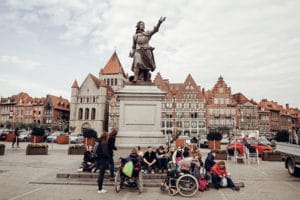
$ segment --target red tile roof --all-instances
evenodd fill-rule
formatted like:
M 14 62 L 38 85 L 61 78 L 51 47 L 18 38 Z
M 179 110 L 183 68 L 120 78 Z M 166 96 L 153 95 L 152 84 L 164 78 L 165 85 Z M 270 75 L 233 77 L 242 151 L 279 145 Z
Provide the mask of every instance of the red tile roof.
M 101 69 L 99 73 L 102 74 L 118 74 L 122 73 L 125 77 L 125 74 L 123 68 L 119 59 L 116 52 L 115 51 L 103 69 Z
M 49 97 L 52 103 L 53 109 L 59 110 L 63 110 L 68 111 L 70 110 L 70 106 L 69 106 L 70 104 L 68 100 L 61 97 L 61 96 L 59 97 L 51 95 L 47 95 L 48 99 Z

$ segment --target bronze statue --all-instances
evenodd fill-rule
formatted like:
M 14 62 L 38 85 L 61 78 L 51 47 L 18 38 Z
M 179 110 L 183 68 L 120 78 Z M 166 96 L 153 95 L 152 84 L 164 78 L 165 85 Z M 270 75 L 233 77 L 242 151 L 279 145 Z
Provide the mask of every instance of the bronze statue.
M 135 83 L 139 80 L 147 81 L 151 81 L 151 75 L 150 71 L 152 72 L 154 71 L 156 67 L 154 58 L 153 53 L 154 48 L 149 45 L 149 42 L 153 34 L 159 31 L 159 28 L 162 22 L 165 21 L 166 17 L 161 17 L 158 22 L 158 24 L 154 27 L 152 31 L 145 31 L 145 26 L 144 22 L 140 21 L 137 23 L 136 28 L 136 32 L 134 36 L 133 37 L 133 44 L 132 49 L 130 52 L 130 57 L 133 57 L 132 71 L 134 72 L 134 75 L 130 80 Z

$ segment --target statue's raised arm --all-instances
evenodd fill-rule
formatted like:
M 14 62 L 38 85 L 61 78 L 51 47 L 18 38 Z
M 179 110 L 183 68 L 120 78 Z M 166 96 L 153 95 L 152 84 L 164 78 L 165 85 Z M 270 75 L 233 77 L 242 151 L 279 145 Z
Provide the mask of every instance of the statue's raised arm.
M 132 48 L 129 55 L 134 58 L 133 59 L 132 70 L 134 72 L 134 76 L 133 76 L 131 81 L 135 83 L 139 80 L 142 81 L 151 81 L 151 73 L 148 71 L 154 71 L 156 67 L 155 64 L 153 53 L 154 48 L 149 45 L 149 40 L 150 42 L 151 37 L 154 33 L 158 32 L 160 26 L 166 19 L 166 17 L 160 17 L 158 24 L 154 27 L 152 31 L 145 31 L 145 25 L 143 21 L 139 21 L 136 26 L 136 32 L 134 36 L 133 37 L 133 43 Z
M 160 18 L 157 24 L 150 33 L 151 36 L 155 33 L 159 31 L 159 28 L 162 23 L 166 20 L 166 17 L 160 17 Z

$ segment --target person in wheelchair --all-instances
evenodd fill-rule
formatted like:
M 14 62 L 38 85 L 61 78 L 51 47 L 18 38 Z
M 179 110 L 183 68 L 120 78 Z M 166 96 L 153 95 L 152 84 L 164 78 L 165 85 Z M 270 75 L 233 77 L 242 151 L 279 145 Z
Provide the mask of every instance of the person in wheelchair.
M 120 158 L 121 160 L 121 166 L 120 168 L 122 172 L 121 175 L 121 188 L 123 187 L 124 183 L 129 186 L 137 186 L 136 179 L 139 175 L 139 173 L 141 170 L 141 159 L 139 155 L 138 156 L 137 148 L 133 148 L 130 154 L 127 158 Z M 123 169 L 125 166 L 129 161 L 132 161 L 132 174 L 130 175 L 126 174 L 124 170 Z
M 161 185 L 161 190 L 168 190 L 170 194 L 174 195 L 177 194 L 176 182 L 179 177 L 185 174 L 190 174 L 190 170 L 191 164 L 190 162 L 184 159 L 183 159 L 179 161 L 177 165 L 175 164 L 171 161 L 168 164 L 168 168 L 167 175 L 164 181 Z M 178 168 L 177 166 L 178 164 Z

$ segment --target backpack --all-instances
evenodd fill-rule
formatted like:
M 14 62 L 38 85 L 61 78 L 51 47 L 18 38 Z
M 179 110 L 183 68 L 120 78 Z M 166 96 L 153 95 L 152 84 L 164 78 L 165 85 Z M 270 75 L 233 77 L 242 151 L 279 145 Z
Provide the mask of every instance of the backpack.
M 205 179 L 202 179 L 198 180 L 198 189 L 201 191 L 205 191 L 207 186 L 207 180 Z

